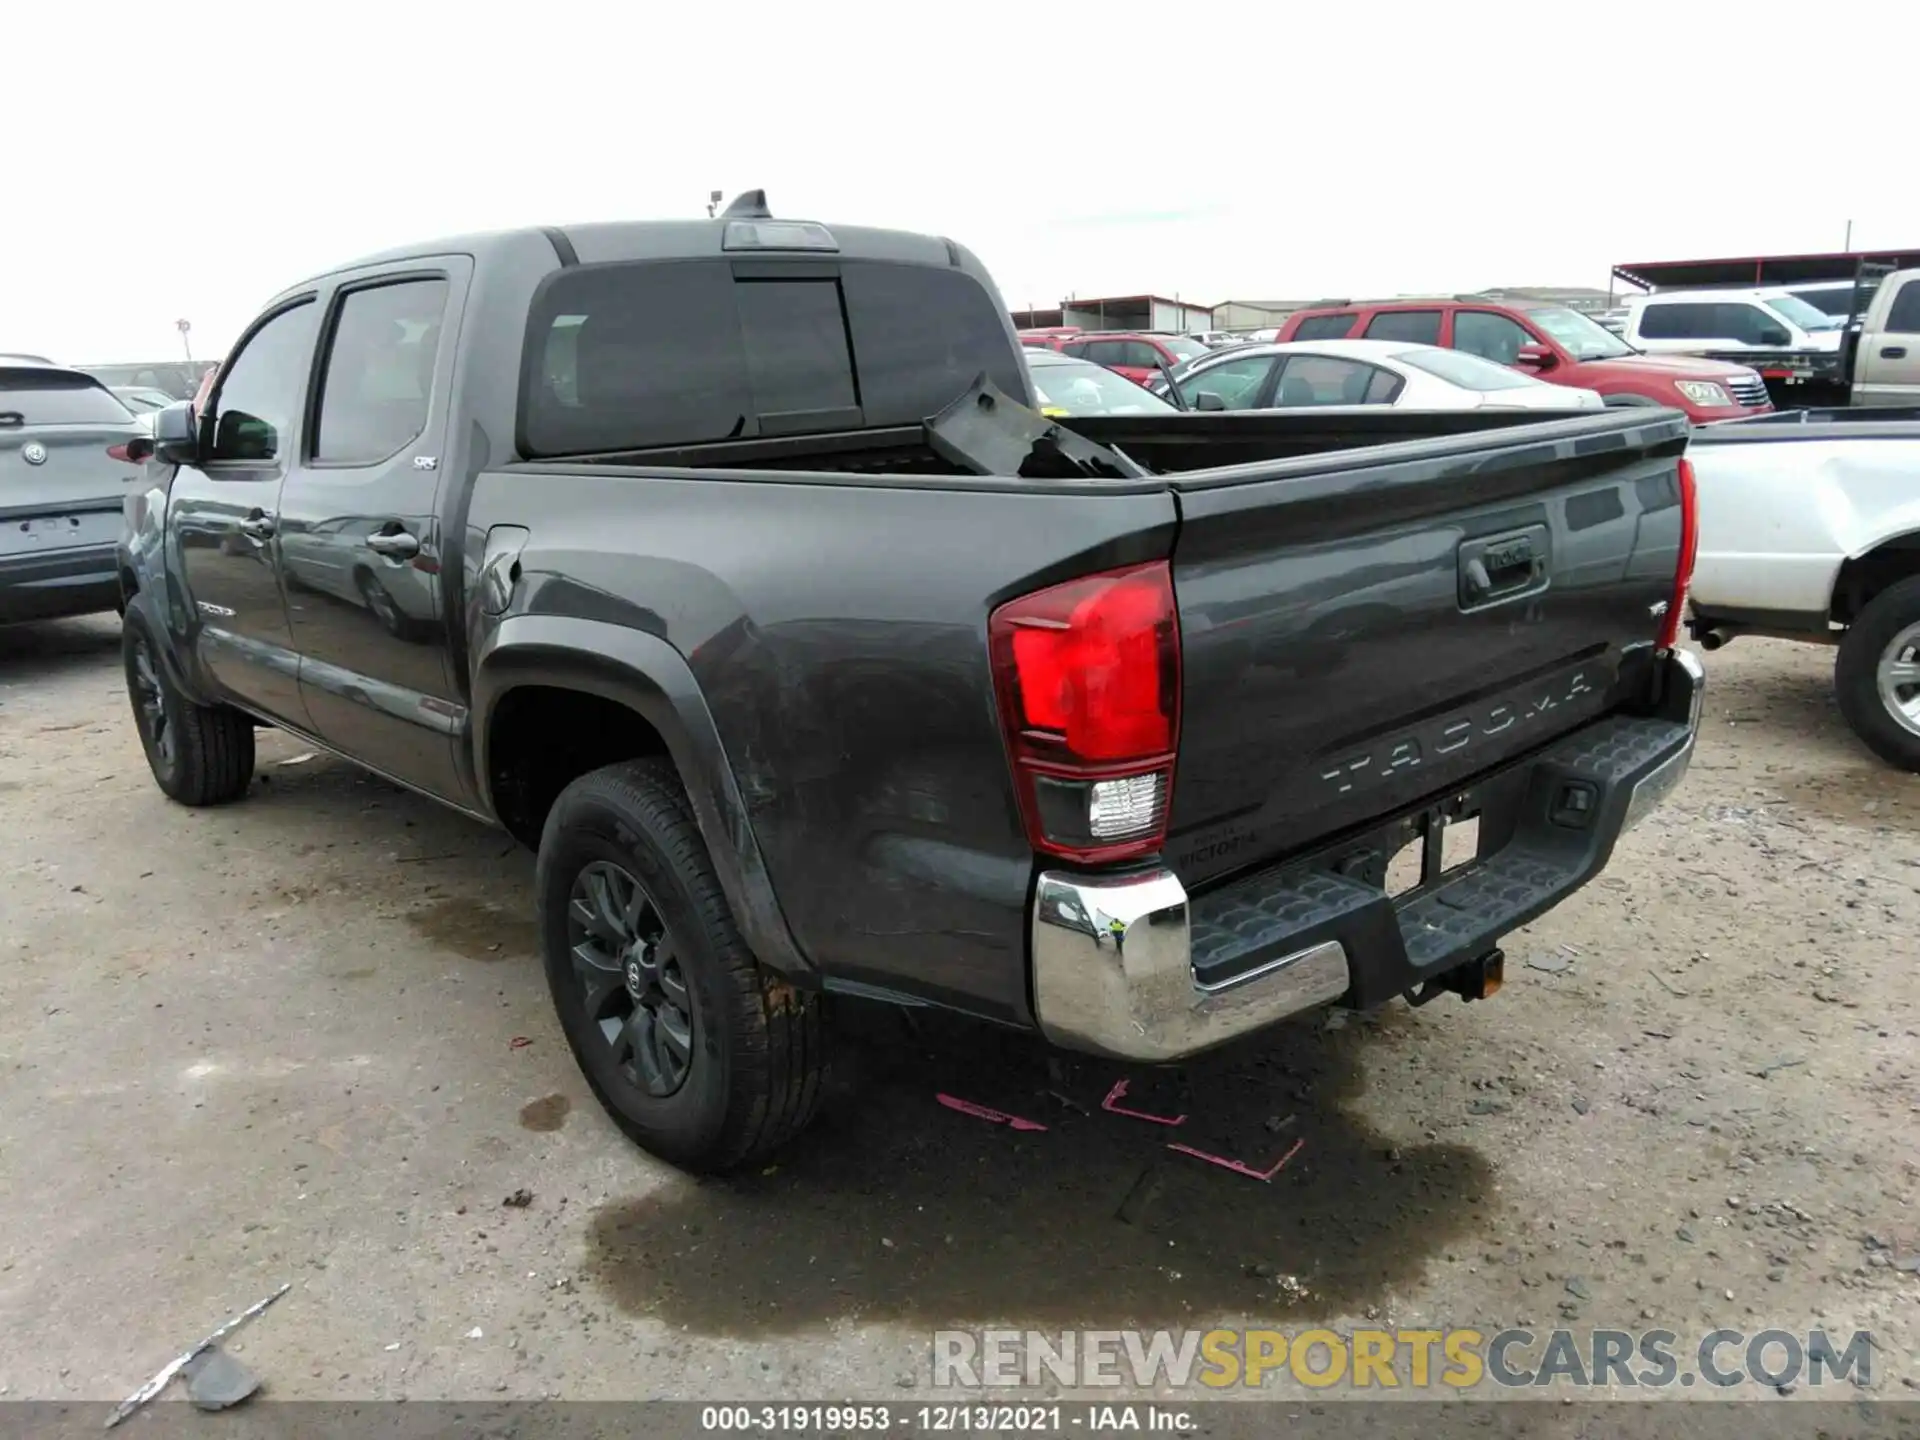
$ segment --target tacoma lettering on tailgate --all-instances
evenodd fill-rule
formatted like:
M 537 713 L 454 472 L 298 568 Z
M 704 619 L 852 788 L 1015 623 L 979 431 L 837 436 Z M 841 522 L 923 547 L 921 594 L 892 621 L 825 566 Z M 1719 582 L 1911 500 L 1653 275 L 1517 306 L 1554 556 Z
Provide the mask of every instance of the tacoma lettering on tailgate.
M 1344 796 L 1363 786 L 1382 783 L 1440 757 L 1447 756 L 1518 728 L 1531 727 L 1551 712 L 1596 691 L 1588 670 L 1579 670 L 1547 682 L 1530 696 L 1506 698 L 1437 718 L 1411 730 L 1385 736 L 1367 749 L 1353 752 L 1323 768 L 1319 778 L 1336 794 Z

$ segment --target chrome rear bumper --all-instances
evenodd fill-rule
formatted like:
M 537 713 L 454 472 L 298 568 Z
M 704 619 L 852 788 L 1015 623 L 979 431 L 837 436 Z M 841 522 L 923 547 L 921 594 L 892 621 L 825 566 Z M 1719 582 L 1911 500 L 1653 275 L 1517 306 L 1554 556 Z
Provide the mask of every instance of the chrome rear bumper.
M 1192 969 L 1188 895 L 1176 876 L 1165 870 L 1103 880 L 1046 871 L 1038 879 L 1031 936 L 1036 1012 L 1043 1034 L 1061 1047 L 1137 1061 L 1165 1061 L 1202 1051 L 1283 1018 L 1339 999 L 1349 987 L 1348 957 L 1340 942 L 1326 942 L 1280 957 L 1223 987 L 1207 991 L 1196 984 Z
M 1037 879 L 1029 926 L 1035 1016 L 1046 1038 L 1064 1048 L 1146 1063 L 1179 1059 L 1344 997 L 1367 1006 L 1409 991 L 1488 951 L 1503 937 L 1600 873 L 1618 839 L 1665 799 L 1686 773 L 1697 735 L 1705 676 L 1695 656 L 1678 651 L 1669 657 L 1661 715 L 1600 720 L 1517 765 L 1468 786 L 1487 803 L 1520 807 L 1505 846 L 1400 899 L 1389 898 L 1377 881 L 1357 880 L 1336 854 L 1311 857 L 1206 892 L 1198 926 L 1186 888 L 1168 869 L 1105 877 L 1046 870 Z M 1200 977 L 1223 972 L 1217 958 L 1223 944 L 1246 955 L 1246 964 L 1215 985 Z M 1576 814 L 1551 813 L 1549 796 L 1569 787 L 1589 797 Z

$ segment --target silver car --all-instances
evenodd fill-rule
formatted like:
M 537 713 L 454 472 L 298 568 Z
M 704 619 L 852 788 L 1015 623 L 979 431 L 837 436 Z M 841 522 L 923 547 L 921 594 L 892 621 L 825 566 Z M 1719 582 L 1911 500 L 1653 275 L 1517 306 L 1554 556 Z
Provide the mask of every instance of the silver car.
M 0 623 L 76 615 L 119 608 L 121 602 L 115 560 L 125 486 L 144 472 L 127 447 L 146 433 L 125 406 L 91 375 L 26 357 L 0 357 Z
M 1531 375 L 1461 351 L 1397 341 L 1355 339 L 1248 345 L 1203 358 L 1175 372 L 1174 387 L 1188 410 L 1286 409 L 1300 407 L 1386 406 L 1416 410 L 1512 409 L 1597 410 L 1605 407 L 1601 395 L 1589 389 L 1547 383 Z

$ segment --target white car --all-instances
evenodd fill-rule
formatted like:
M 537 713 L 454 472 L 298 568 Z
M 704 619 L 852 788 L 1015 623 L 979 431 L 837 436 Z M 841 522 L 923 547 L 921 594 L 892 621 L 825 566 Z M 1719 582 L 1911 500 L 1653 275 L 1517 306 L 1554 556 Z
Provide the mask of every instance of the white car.
M 1717 354 L 1788 350 L 1838 352 L 1844 336 L 1844 319 L 1826 313 L 1783 287 L 1659 292 L 1628 298 L 1622 339 L 1648 353 Z
M 1605 402 L 1597 391 L 1547 383 L 1530 375 L 1462 351 L 1400 341 L 1344 339 L 1243 346 L 1189 363 L 1175 376 L 1174 387 L 1189 410 L 1232 410 L 1383 405 L 1412 410 L 1519 409 L 1600 410 Z
M 1698 492 L 1699 550 L 1691 587 L 1692 631 L 1705 649 L 1715 650 L 1744 633 L 1838 645 L 1834 683 L 1841 712 L 1869 749 L 1903 770 L 1920 770 L 1920 410 L 1849 408 L 1793 411 L 1694 428 L 1687 446 Z

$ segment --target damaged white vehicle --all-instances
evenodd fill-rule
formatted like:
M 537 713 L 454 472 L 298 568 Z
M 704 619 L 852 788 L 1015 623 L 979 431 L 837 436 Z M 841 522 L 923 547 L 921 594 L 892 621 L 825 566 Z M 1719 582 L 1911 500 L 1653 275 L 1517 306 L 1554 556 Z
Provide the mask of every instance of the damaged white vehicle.
M 1691 596 L 1693 635 L 1712 651 L 1742 633 L 1836 644 L 1836 698 L 1849 725 L 1876 754 L 1901 769 L 1920 773 L 1920 409 L 1853 408 L 1786 412 L 1695 428 L 1687 450 L 1696 476 L 1701 533 Z

